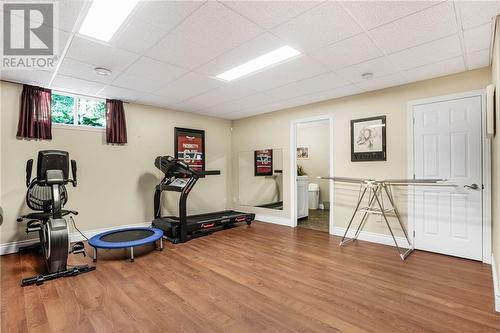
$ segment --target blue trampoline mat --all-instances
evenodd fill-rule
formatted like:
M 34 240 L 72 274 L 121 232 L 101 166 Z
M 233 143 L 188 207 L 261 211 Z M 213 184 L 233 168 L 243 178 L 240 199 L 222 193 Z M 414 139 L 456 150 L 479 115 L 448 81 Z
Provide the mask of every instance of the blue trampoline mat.
M 156 241 L 163 236 L 163 232 L 161 229 L 149 227 L 134 227 L 130 228 L 126 228 L 113 230 L 100 233 L 90 238 L 88 242 L 92 247 L 97 248 L 114 249 L 135 247 L 148 244 Z

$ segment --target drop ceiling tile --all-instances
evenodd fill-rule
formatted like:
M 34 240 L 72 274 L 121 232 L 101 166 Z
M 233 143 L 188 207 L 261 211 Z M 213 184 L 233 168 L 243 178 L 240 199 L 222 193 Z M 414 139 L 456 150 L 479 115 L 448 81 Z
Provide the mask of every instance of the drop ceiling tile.
M 58 22 L 57 26 L 58 28 L 67 32 L 72 32 L 73 28 L 79 17 L 81 11 L 86 10 L 86 4 L 89 1 L 81 0 L 72 0 L 70 1 L 64 0 L 57 1 L 58 7 L 58 13 L 56 13 Z
M 490 45 L 492 34 L 491 24 L 490 23 L 483 25 L 464 31 L 464 37 L 466 52 L 470 53 L 484 49 L 490 48 Z
M 139 55 L 128 51 L 116 48 L 106 44 L 84 38 L 79 36 L 75 36 L 68 51 L 67 56 L 78 61 L 94 65 L 98 67 L 104 67 L 113 71 L 121 71 L 139 58 Z
M 211 47 L 208 47 L 192 42 L 183 32 L 175 30 L 164 38 L 156 45 L 146 52 L 146 55 L 152 58 L 175 65 L 191 70 L 209 61 L 222 53 L 222 52 Z
M 152 94 L 148 94 L 137 99 L 136 102 L 140 104 L 148 105 L 165 108 L 169 108 L 168 99 L 165 97 Z
M 454 34 L 458 31 L 453 6 L 451 2 L 445 2 L 422 11 L 374 29 L 369 32 L 374 41 L 387 53 L 391 53 L 441 38 Z
M 142 53 L 144 52 L 159 42 L 161 38 L 165 35 L 164 31 L 150 24 L 135 18 L 132 18 L 125 27 L 124 27 L 111 39 L 111 44 L 119 48 L 136 53 Z
M 136 100 L 141 97 L 144 96 L 144 93 L 128 89 L 126 89 L 114 86 L 107 86 L 98 93 L 99 98 L 100 97 L 110 99 L 119 99 L 119 100 L 131 102 Z
M 376 47 L 366 34 L 362 33 L 353 37 L 334 43 L 323 48 L 318 49 L 310 53 L 312 57 L 318 60 L 331 69 L 335 70 L 378 57 L 383 55 L 382 51 Z
M 348 85 L 350 82 L 334 73 L 327 73 L 303 80 L 299 81 L 283 86 L 267 91 L 265 93 L 280 100 L 293 98 L 299 96 L 306 95 L 327 90 L 331 90 L 339 87 Z
M 172 108 L 172 109 L 177 111 L 192 112 L 196 112 L 200 110 L 202 110 L 207 107 L 206 106 L 205 104 L 194 99 L 190 99 L 176 104 L 170 107 Z
M 252 90 L 242 87 L 229 84 L 224 84 L 223 86 L 213 89 L 207 92 L 186 100 L 173 106 L 175 109 L 182 110 L 188 110 L 193 112 L 202 109 L 207 109 L 213 106 L 219 105 L 225 102 L 236 100 L 253 94 L 256 92 Z
M 462 54 L 462 51 L 458 35 L 452 35 L 452 36 L 427 43 L 401 51 L 392 54 L 388 56 L 390 62 L 400 70 L 405 70 L 429 64 L 459 56 Z
M 368 80 L 364 80 L 355 84 L 364 90 L 369 91 L 377 90 L 390 87 L 401 85 L 409 82 L 405 77 L 398 73 L 390 75 L 372 79 Z
M 113 72 L 108 76 L 100 76 L 95 74 L 94 70 L 96 66 L 74 60 L 68 57 L 65 57 L 59 69 L 58 73 L 65 76 L 74 77 L 90 81 L 102 83 L 107 84 L 113 81 L 119 74 L 119 72 Z
M 173 105 L 194 96 L 196 96 L 222 85 L 223 83 L 220 81 L 193 73 L 189 73 L 160 89 L 155 91 L 155 95 L 162 96 L 168 105 Z
M 195 70 L 198 72 L 203 73 L 208 75 L 215 76 L 228 70 L 240 65 L 257 57 L 286 45 L 282 40 L 268 33 L 264 33 L 257 37 L 216 58 Z
M 257 108 L 263 105 L 272 103 L 277 100 L 263 93 L 256 93 L 251 95 L 244 97 L 240 99 L 219 105 L 210 108 L 199 110 L 199 112 L 207 115 L 216 116 L 223 114 L 240 112 L 244 110 L 252 109 Z
M 345 9 L 352 14 L 365 29 L 370 29 L 387 23 L 422 10 L 437 4 L 442 1 L 347 1 L 342 3 Z
M 264 32 L 264 30 L 252 22 L 217 2 L 208 2 L 175 28 L 175 31 L 196 44 L 205 46 L 207 48 L 216 50 L 220 52 L 227 51 L 251 39 Z
M 240 14 L 248 18 L 266 29 L 270 29 L 295 17 L 320 3 L 319 1 L 223 1 L 223 4 L 229 7 Z
M 472 53 L 467 54 L 467 59 L 468 69 L 471 70 L 489 66 L 490 64 L 489 57 L 490 59 L 490 50 L 488 49 L 484 49 L 486 50 L 483 50 Z
M 373 73 L 373 78 L 381 77 L 395 73 L 397 69 L 389 60 L 387 57 L 381 57 L 374 59 L 358 64 L 337 71 L 337 73 L 346 79 L 352 82 L 359 82 L 364 80 L 361 76 L 365 73 Z
M 291 46 L 303 51 L 309 49 L 315 49 L 349 37 L 360 33 L 362 30 L 337 2 L 326 2 L 271 30 L 271 32 L 289 42 Z
M 498 1 L 456 1 L 455 3 L 461 16 L 462 25 L 464 29 L 468 29 L 474 27 L 487 23 L 491 23 L 496 15 L 500 13 L 500 5 Z
M 117 79 L 113 81 L 113 85 L 142 92 L 146 92 L 150 93 L 157 90 L 186 73 L 186 71 L 179 67 L 171 65 L 146 57 L 141 57 L 141 58 L 120 75 Z
M 70 1 L 64 0 L 57 0 L 52 2 L 55 4 L 54 9 L 54 14 L 53 23 L 49 25 L 47 22 L 44 22 L 44 18 L 40 15 L 31 15 L 29 19 L 34 23 L 32 26 L 37 26 L 41 23 L 57 29 L 62 30 L 66 32 L 72 32 L 75 23 L 76 23 L 81 11 L 85 9 L 85 5 L 86 1 L 82 0 L 74 0 Z M 13 15 L 20 17 L 14 12 Z M 25 19 L 28 19 L 26 16 Z
M 94 96 L 96 96 L 99 91 L 104 88 L 104 85 L 99 83 L 84 80 L 65 76 L 61 75 L 57 75 L 52 84 L 50 88 L 57 91 L 58 90 L 65 92 Z
M 253 116 L 264 113 L 283 110 L 285 109 L 309 104 L 357 94 L 362 93 L 363 90 L 351 84 L 346 86 L 345 86 L 305 95 L 282 101 L 275 102 L 258 107 L 244 110 L 240 112 L 233 112 L 220 115 L 222 117 L 228 119 L 238 119 Z
M 403 75 L 411 82 L 423 80 L 443 76 L 453 74 L 459 72 L 465 71 L 465 67 L 463 57 L 461 56 L 455 58 L 420 67 L 403 72 Z
M 53 72 L 49 71 L 39 70 L 0 70 L 0 79 L 10 81 L 45 87 L 47 87 L 51 79 Z
M 351 95 L 358 94 L 363 92 L 363 90 L 353 84 L 349 84 L 341 87 L 337 87 L 333 89 L 326 89 L 322 91 L 317 92 L 289 99 L 285 101 L 289 107 L 293 107 L 305 105 L 337 98 Z
M 257 91 L 266 91 L 273 88 L 318 75 L 320 74 L 330 72 L 327 68 L 316 61 L 311 59 L 306 56 L 299 56 L 301 57 L 291 59 L 289 61 L 261 71 L 234 81 L 234 83 Z
M 205 1 L 141 1 L 134 14 L 134 17 L 161 29 L 166 32 L 168 32 L 184 20 L 188 16 L 203 5 Z

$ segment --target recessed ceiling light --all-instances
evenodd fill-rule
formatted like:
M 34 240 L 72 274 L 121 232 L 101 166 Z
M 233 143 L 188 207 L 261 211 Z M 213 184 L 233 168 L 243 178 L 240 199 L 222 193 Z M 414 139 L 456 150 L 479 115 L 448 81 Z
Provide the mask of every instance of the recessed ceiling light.
M 90 8 L 80 28 L 79 33 L 88 36 L 104 41 L 109 41 L 135 7 L 140 0 L 123 0 L 119 1 L 101 0 L 93 0 Z
M 367 79 L 372 79 L 373 77 L 373 73 L 369 72 L 365 72 L 367 73 L 364 73 L 360 76 L 364 79 L 369 80 Z
M 112 71 L 108 69 L 99 67 L 98 67 L 94 69 L 94 71 L 97 75 L 102 76 L 110 76 L 112 73 Z
M 284 46 L 282 47 L 260 56 L 243 64 L 233 68 L 227 71 L 216 76 L 218 78 L 227 81 L 231 81 L 255 72 L 270 66 L 276 64 L 283 62 L 288 59 L 290 59 L 301 54 L 299 51 L 289 46 Z

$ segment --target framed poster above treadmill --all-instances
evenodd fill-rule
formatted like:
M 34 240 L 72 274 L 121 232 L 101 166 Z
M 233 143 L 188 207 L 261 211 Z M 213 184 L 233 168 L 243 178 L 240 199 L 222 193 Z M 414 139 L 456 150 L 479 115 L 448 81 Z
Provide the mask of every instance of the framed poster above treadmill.
M 205 131 L 201 130 L 182 128 L 175 127 L 175 158 L 182 161 L 192 169 L 199 172 L 205 171 Z

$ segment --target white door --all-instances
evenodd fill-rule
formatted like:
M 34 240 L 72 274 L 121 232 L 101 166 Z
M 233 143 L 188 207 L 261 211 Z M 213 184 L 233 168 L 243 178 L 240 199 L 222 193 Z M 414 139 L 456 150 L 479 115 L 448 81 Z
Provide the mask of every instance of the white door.
M 481 123 L 481 96 L 474 96 L 413 106 L 414 126 L 414 166 L 415 178 L 438 178 L 447 179 L 446 186 L 415 186 L 414 213 L 415 248 L 449 255 L 478 260 L 482 260 L 482 156 Z

